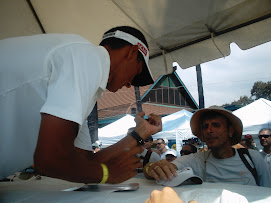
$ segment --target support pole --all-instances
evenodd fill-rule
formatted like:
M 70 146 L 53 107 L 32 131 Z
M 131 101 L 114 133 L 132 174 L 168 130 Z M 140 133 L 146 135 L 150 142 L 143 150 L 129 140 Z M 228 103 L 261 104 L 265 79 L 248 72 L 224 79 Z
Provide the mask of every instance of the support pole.
M 93 143 L 98 140 L 98 120 L 97 105 L 97 101 L 95 105 L 96 106 L 94 106 L 92 111 L 88 117 L 88 124 L 89 132 L 91 139 L 92 143 Z
M 199 63 L 197 66 L 196 64 L 197 79 L 198 87 L 199 103 L 199 107 L 200 109 L 205 108 L 204 101 L 204 96 L 203 89 L 202 78 L 201 67 Z
M 135 86 L 134 87 L 135 93 L 136 103 L 137 109 L 137 113 L 142 112 L 142 105 L 140 97 L 140 92 L 139 87 Z

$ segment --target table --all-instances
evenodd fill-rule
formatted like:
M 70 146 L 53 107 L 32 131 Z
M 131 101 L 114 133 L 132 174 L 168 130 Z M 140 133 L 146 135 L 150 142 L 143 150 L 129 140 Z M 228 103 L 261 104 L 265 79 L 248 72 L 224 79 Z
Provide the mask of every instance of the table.
M 138 176 L 136 177 L 124 182 L 125 184 L 132 183 L 139 183 L 139 189 L 135 191 L 115 192 L 108 191 L 100 192 L 78 191 L 71 191 L 67 192 L 62 190 L 74 187 L 82 186 L 84 184 L 74 183 L 42 176 L 42 180 L 35 180 L 34 177 L 30 180 L 5 183 L 0 183 L 0 202 L 36 202 L 40 203 L 51 202 L 60 202 L 62 203 L 67 202 L 72 203 L 70 202 L 107 203 L 144 203 L 147 198 L 149 198 L 150 194 L 153 190 L 162 190 L 163 186 L 158 185 L 154 180 L 147 180 L 142 177 Z M 271 202 L 271 188 L 221 183 L 204 183 L 200 185 L 184 185 L 173 188 L 185 203 L 193 199 L 197 200 L 200 203 L 208 203 L 212 202 L 216 203 L 225 202 L 245 202 L 262 203 Z

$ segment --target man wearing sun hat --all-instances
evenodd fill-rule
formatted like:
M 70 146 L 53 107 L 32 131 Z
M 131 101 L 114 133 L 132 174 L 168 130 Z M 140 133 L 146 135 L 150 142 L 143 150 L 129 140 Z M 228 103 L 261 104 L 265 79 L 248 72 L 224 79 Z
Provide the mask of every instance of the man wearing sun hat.
M 200 176 L 204 181 L 211 182 L 223 182 L 247 185 L 257 185 L 257 182 L 260 186 L 271 187 L 271 177 L 268 171 L 267 166 L 264 162 L 260 154 L 255 150 L 248 150 L 249 154 L 251 160 L 247 160 L 251 168 L 256 170 L 258 177 L 254 177 L 254 172 L 252 173 L 243 162 L 237 150 L 231 147 L 240 142 L 243 128 L 241 120 L 229 111 L 222 107 L 214 106 L 208 108 L 199 110 L 194 113 L 191 119 L 190 124 L 193 134 L 206 143 L 208 147 L 208 151 L 204 151 L 180 157 L 170 164 L 167 163 L 162 160 L 149 166 L 148 171 L 148 176 L 157 179 L 172 179 L 172 175 L 176 177 L 176 169 L 180 170 L 185 167 L 191 167 L 196 175 Z
M 86 121 L 96 102 L 102 95 L 103 91 L 107 90 L 115 92 L 124 86 L 145 86 L 154 82 L 148 65 L 149 55 L 148 45 L 144 36 L 139 30 L 128 26 L 123 26 L 110 29 L 103 35 L 100 46 L 96 46 L 80 36 L 71 34 L 46 34 L 11 38 L 0 40 L 0 79 L 1 83 L 0 100 L 0 121 L 1 125 L 0 132 L 1 136 L 0 141 L 0 179 L 4 178 L 33 164 L 34 155 L 35 166 L 40 174 L 76 182 L 93 183 L 117 183 L 122 182 L 136 175 L 136 168 L 141 166 L 140 159 L 134 155 L 142 152 L 142 148 L 136 145 L 142 145 L 147 137 L 162 130 L 161 117 L 153 114 L 149 115 L 149 121 L 143 119 L 144 112 L 138 114 L 135 119 L 137 124 L 134 130 L 118 143 L 102 150 L 98 153 L 92 153 L 92 144 Z

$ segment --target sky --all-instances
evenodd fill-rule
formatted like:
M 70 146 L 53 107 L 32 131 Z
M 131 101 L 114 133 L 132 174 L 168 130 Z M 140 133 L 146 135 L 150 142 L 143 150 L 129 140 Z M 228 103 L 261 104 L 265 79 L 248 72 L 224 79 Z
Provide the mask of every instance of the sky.
M 202 77 L 204 97 L 205 107 L 208 107 L 212 105 L 221 105 L 239 100 L 240 96 L 251 96 L 250 90 L 252 89 L 254 82 L 259 81 L 268 82 L 266 81 L 271 81 L 271 42 L 269 42 L 244 51 L 237 46 L 235 43 L 230 44 L 231 52 L 229 56 L 201 64 Z M 196 73 L 196 68 L 192 67 L 187 69 L 181 69 L 178 65 L 177 72 L 183 82 L 197 103 L 199 104 Z

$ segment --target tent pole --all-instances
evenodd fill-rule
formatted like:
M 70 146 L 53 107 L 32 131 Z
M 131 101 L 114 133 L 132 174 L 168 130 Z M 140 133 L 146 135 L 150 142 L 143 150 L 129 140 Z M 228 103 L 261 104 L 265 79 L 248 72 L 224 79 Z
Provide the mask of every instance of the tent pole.
M 135 86 L 134 87 L 135 93 L 136 103 L 137 109 L 137 113 L 142 112 L 142 105 L 140 97 L 140 92 L 139 87 Z
M 35 18 L 43 34 L 46 34 L 45 30 L 42 25 L 36 12 L 30 0 L 26 0 Z
M 88 117 L 88 119 L 87 117 L 88 123 L 89 133 L 91 138 L 91 142 L 93 143 L 98 140 L 99 140 L 98 137 L 98 120 L 97 105 L 97 101 L 95 105 L 96 106 L 94 106 L 92 111 Z
M 201 67 L 199 63 L 197 66 L 196 64 L 197 79 L 198 87 L 199 103 L 199 109 L 201 109 L 205 107 L 204 102 L 203 86 L 202 81 Z

